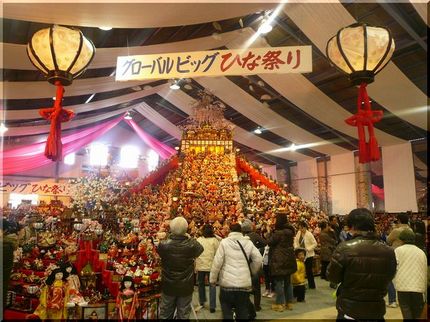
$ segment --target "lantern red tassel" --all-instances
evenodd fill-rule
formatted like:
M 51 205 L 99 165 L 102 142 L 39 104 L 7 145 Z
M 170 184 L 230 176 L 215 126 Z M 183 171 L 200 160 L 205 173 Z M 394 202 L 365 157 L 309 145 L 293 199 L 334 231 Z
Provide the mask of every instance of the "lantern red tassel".
M 375 161 L 380 159 L 380 153 L 374 130 L 374 123 L 379 122 L 383 116 L 383 111 L 379 110 L 372 111 L 368 95 L 366 89 L 367 83 L 360 83 L 357 105 L 358 112 L 344 121 L 348 124 L 357 127 L 359 142 L 359 163 L 367 163 L 371 161 Z M 366 133 L 365 129 L 367 126 L 369 140 L 366 143 Z
M 70 120 L 74 117 L 74 112 L 70 110 L 62 109 L 62 100 L 64 92 L 64 89 L 60 82 L 61 81 L 56 81 L 55 84 L 57 88 L 56 93 L 56 99 L 53 107 L 49 108 L 44 108 L 39 110 L 39 114 L 45 119 L 50 120 L 51 123 L 50 128 L 50 132 L 46 143 L 45 152 L 45 156 L 53 161 L 62 161 L 62 153 L 61 130 L 61 123 L 66 122 Z

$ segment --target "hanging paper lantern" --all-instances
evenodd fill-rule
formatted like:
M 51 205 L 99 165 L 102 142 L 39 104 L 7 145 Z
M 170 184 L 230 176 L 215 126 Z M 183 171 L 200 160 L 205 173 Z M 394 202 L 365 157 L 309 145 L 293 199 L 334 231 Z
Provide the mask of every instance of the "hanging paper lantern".
M 358 131 L 359 147 L 359 162 L 364 163 L 375 161 L 380 159 L 380 153 L 374 130 L 374 123 L 378 122 L 382 119 L 383 113 L 381 110 L 372 111 L 370 101 L 366 90 L 366 86 L 374 81 L 374 77 L 378 73 L 387 65 L 391 58 L 395 49 L 395 43 L 388 29 L 381 27 L 375 27 L 360 23 L 355 23 L 340 30 L 328 42 L 326 48 L 326 54 L 329 59 L 336 67 L 340 71 L 348 75 L 351 81 L 355 85 L 360 85 L 358 94 L 357 107 L 357 113 L 345 120 L 346 124 L 356 127 Z M 366 141 L 366 127 L 368 134 L 368 141 Z

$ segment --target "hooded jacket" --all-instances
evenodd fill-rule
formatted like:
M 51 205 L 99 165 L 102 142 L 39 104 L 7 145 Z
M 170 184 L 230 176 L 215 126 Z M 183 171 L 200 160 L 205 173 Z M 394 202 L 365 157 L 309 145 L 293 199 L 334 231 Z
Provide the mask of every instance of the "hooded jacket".
M 162 273 L 161 278 L 161 284 L 162 292 L 171 296 L 187 296 L 193 294 L 194 282 L 194 261 L 203 251 L 203 246 L 194 239 L 186 236 L 181 236 L 172 234 L 169 239 L 160 243 L 158 250 L 161 260 Z
M 220 287 L 235 290 L 252 290 L 252 285 L 251 276 L 247 262 L 238 242 L 239 241 L 243 248 L 250 262 L 251 270 L 253 274 L 257 273 L 262 264 L 262 257 L 260 253 L 249 238 L 244 237 L 241 232 L 231 232 L 228 237 L 222 240 L 215 255 L 210 274 L 210 283 L 214 284 L 218 279 Z
M 363 232 L 355 236 L 350 240 L 340 243 L 334 252 L 327 270 L 327 276 L 330 281 L 334 283 L 341 283 L 338 289 L 338 293 L 336 305 L 337 309 L 347 315 L 355 319 L 382 319 L 386 311 L 384 298 L 387 293 L 388 284 L 391 282 L 396 272 L 396 261 L 394 250 L 380 241 L 375 233 L 371 232 Z

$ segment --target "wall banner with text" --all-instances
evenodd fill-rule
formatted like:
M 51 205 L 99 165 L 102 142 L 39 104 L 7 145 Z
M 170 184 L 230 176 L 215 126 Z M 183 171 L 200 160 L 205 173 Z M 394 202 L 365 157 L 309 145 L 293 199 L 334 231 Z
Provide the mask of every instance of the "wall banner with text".
M 117 81 L 157 79 L 186 78 L 204 76 L 222 76 L 243 75 L 277 73 L 307 73 L 312 71 L 312 50 L 311 46 L 288 46 L 285 47 L 249 48 L 243 49 L 221 50 L 202 51 L 178 53 L 125 56 L 121 56 L 117 58 L 116 76 Z
M 0 184 L 0 191 L 3 193 L 13 193 L 28 194 L 51 195 L 56 195 L 69 196 L 71 193 L 71 184 L 67 183 L 37 182 L 22 182 L 2 181 Z

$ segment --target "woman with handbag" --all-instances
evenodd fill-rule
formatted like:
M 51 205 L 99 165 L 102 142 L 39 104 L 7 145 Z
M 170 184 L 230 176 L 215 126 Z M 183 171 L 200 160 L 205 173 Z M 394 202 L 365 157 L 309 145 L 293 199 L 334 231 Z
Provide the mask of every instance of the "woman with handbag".
M 215 286 L 218 279 L 220 287 L 220 301 L 223 317 L 223 319 L 229 320 L 233 320 L 233 309 L 236 316 L 236 320 L 248 320 L 250 315 L 249 300 L 249 296 L 252 289 L 252 275 L 258 272 L 262 264 L 262 257 L 259 251 L 253 244 L 250 239 L 244 237 L 241 231 L 241 226 L 238 222 L 230 225 L 230 232 L 227 238 L 222 240 L 215 255 L 211 269 L 210 278 L 210 284 Z

